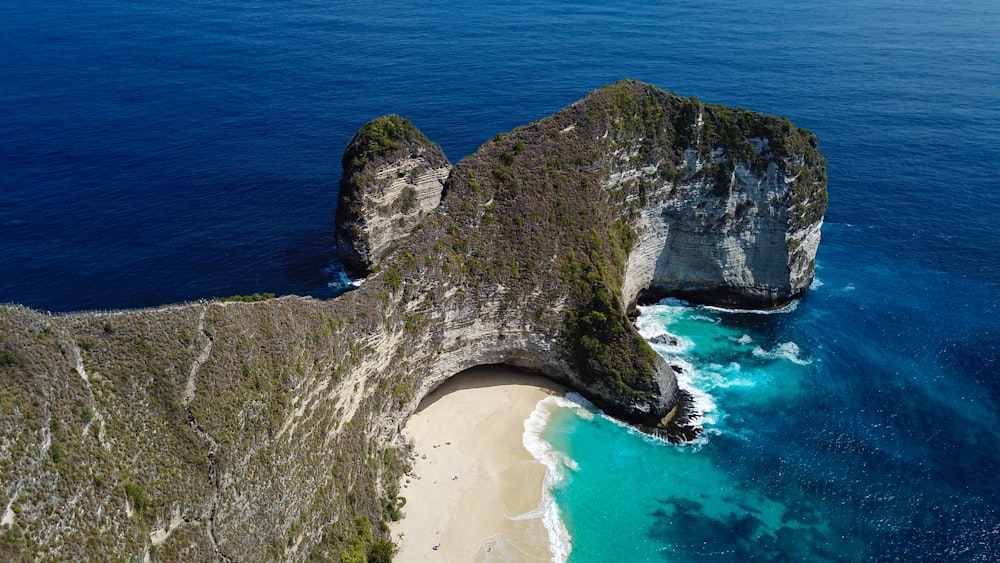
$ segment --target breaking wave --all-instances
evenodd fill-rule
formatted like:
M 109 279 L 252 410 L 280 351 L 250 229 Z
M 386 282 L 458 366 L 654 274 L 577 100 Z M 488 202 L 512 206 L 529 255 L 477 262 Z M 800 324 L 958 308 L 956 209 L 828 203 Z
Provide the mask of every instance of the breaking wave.
M 547 468 L 543 486 L 541 505 L 537 511 L 533 511 L 533 515 L 541 514 L 543 523 L 548 533 L 549 546 L 553 563 L 566 563 L 572 548 L 571 539 L 568 530 L 559 515 L 559 511 L 552 490 L 564 477 L 567 470 L 574 471 L 578 469 L 576 462 L 566 455 L 554 449 L 542 436 L 556 410 L 560 408 L 575 408 L 586 410 L 584 406 L 569 398 L 552 396 L 539 401 L 531 415 L 524 421 L 523 445 L 528 452 Z

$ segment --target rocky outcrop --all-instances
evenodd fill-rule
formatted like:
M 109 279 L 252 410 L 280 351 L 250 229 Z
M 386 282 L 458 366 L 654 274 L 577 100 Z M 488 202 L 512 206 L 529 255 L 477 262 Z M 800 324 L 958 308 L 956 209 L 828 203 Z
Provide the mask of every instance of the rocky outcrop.
M 650 159 L 641 167 L 627 161 L 613 170 L 608 179 L 609 187 L 639 186 L 641 204 L 632 222 L 637 234 L 637 244 L 628 261 L 623 289 L 625 302 L 633 303 L 642 295 L 657 298 L 665 295 L 682 296 L 698 301 L 741 308 L 773 308 L 783 306 L 804 292 L 813 279 L 814 263 L 826 201 L 825 163 L 817 150 L 816 136 L 781 118 L 675 98 L 668 102 L 672 114 L 685 116 L 691 123 L 673 123 L 675 134 L 690 139 L 690 146 L 656 162 Z
M 345 151 L 342 164 L 344 171 L 339 194 L 337 212 L 337 251 L 343 262 L 361 275 L 366 275 L 375 264 L 395 248 L 398 241 L 408 235 L 413 227 L 439 204 L 445 180 L 452 166 L 439 147 L 432 143 L 407 120 L 390 114 L 369 122 L 354 136 Z
M 340 237 L 369 276 L 362 286 L 329 302 L 292 296 L 257 302 L 202 302 L 141 311 L 53 316 L 17 307 L 0 307 L 0 530 L 0 555 L 49 559 L 142 558 L 175 560 L 356 559 L 384 551 L 387 531 L 380 523 L 398 513 L 396 486 L 405 466 L 399 430 L 425 394 L 462 369 L 502 362 L 533 371 L 577 389 L 609 413 L 653 431 L 682 436 L 684 397 L 669 366 L 641 339 L 627 317 L 632 302 L 652 293 L 692 295 L 736 306 L 775 307 L 800 294 L 809 283 L 825 202 L 825 170 L 813 136 L 783 119 L 701 103 L 630 80 L 602 88 L 556 114 L 497 137 L 451 168 L 442 193 L 432 189 L 448 163 L 416 129 L 399 118 L 382 118 L 363 128 L 346 150 Z

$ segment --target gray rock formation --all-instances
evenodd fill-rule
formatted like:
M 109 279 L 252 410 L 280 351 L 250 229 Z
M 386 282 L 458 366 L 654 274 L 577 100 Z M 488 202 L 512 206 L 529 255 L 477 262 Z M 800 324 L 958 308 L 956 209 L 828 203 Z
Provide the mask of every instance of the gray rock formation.
M 637 247 L 629 257 L 624 289 L 626 302 L 633 303 L 640 294 L 687 296 L 700 301 L 745 308 L 772 308 L 784 305 L 804 292 L 813 279 L 814 261 L 820 238 L 822 216 L 801 224 L 795 224 L 792 186 L 801 163 L 771 162 L 761 174 L 756 174 L 741 162 L 730 167 L 730 183 L 724 195 L 716 195 L 717 185 L 696 176 L 693 181 L 652 183 L 647 197 L 650 203 L 642 207 L 635 223 L 638 239 Z M 698 171 L 707 165 L 690 149 L 681 166 Z M 632 172 L 632 181 L 641 182 L 659 172 L 655 167 Z M 709 163 L 723 165 L 718 158 Z M 621 176 L 612 180 L 621 183 Z
M 329 301 L 291 296 L 256 302 L 202 302 L 137 311 L 52 316 L 18 307 L 0 307 L 0 558 L 83 559 L 243 560 L 363 557 L 387 546 L 385 521 L 399 512 L 395 488 L 407 465 L 399 429 L 427 393 L 461 370 L 481 364 L 504 363 L 542 374 L 581 392 L 608 412 L 653 431 L 682 436 L 684 397 L 669 366 L 641 339 L 627 317 L 631 303 L 649 294 L 676 293 L 749 308 L 779 306 L 808 286 L 826 200 L 824 163 L 813 136 L 782 119 L 688 100 L 638 82 L 626 81 L 603 88 L 548 118 L 498 136 L 450 169 L 443 194 L 432 187 L 449 166 L 433 145 L 403 120 L 387 118 L 357 136 L 344 155 L 346 188 L 339 212 L 341 240 L 371 274 L 360 288 Z
M 697 301 L 742 308 L 777 308 L 800 296 L 812 282 L 826 196 L 825 164 L 816 149 L 816 137 L 779 118 L 767 117 L 741 110 L 698 104 L 691 125 L 692 144 L 672 161 L 666 159 L 639 167 L 627 164 L 609 174 L 608 188 L 639 184 L 643 202 L 632 222 L 639 239 L 628 260 L 623 290 L 625 302 L 634 304 L 639 296 L 683 296 Z M 736 157 L 718 133 L 727 123 L 742 120 L 752 124 L 741 136 L 740 154 Z M 780 149 L 772 148 L 770 136 L 781 137 Z
M 397 241 L 407 236 L 415 225 L 439 204 L 445 180 L 452 166 L 439 147 L 431 142 L 414 127 L 410 121 L 391 114 L 369 122 L 353 138 L 345 151 L 343 162 L 344 173 L 339 194 L 337 212 L 337 251 L 343 262 L 365 276 L 374 265 L 395 248 Z

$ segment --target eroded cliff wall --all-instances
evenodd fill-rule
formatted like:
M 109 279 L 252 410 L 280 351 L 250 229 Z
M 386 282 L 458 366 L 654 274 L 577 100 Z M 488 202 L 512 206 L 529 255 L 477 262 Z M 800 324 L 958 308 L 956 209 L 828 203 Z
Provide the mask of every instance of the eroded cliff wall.
M 395 249 L 399 240 L 405 238 L 424 217 L 438 206 L 451 165 L 440 148 L 416 129 L 410 121 L 394 115 L 387 115 L 369 122 L 354 136 L 345 151 L 342 161 L 344 171 L 337 206 L 337 251 L 344 263 L 361 275 L 367 275 L 373 266 Z

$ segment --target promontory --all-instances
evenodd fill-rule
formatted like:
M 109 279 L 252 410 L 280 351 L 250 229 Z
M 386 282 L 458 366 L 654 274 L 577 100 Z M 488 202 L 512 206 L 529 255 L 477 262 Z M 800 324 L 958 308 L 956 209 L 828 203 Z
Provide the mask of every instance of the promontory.
M 777 308 L 801 296 L 811 283 L 827 199 L 825 163 L 814 135 L 785 119 L 684 98 L 639 82 L 625 80 L 597 90 L 551 116 L 497 136 L 455 165 L 406 118 L 382 116 L 363 126 L 345 149 L 337 216 L 337 250 L 363 283 L 331 301 L 296 296 L 244 301 L 209 300 L 133 311 L 54 315 L 17 306 L 0 307 L 0 559 L 298 560 L 387 561 L 393 551 L 385 523 L 400 513 L 396 487 L 408 464 L 399 430 L 424 396 L 450 377 L 475 365 L 506 364 L 537 373 L 577 390 L 610 414 L 668 439 L 685 439 L 685 400 L 671 369 L 638 334 L 629 318 L 636 303 L 669 295 L 736 308 Z

